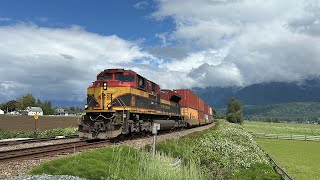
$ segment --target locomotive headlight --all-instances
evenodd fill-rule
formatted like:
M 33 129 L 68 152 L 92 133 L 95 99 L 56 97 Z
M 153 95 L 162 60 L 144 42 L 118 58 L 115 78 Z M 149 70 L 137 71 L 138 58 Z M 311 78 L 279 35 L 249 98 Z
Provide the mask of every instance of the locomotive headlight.
M 107 90 L 107 83 L 105 81 L 103 84 L 103 89 L 106 90 Z
M 88 105 L 86 103 L 84 107 L 86 110 L 88 107 Z

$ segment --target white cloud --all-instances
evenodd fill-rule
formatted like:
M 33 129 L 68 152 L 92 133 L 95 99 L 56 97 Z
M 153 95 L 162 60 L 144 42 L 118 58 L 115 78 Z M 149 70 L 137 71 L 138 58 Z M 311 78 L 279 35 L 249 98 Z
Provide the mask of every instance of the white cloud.
M 9 26 L 0 26 L 0 102 L 13 99 L 22 94 L 30 92 L 39 98 L 60 101 L 83 101 L 86 97 L 86 88 L 96 79 L 96 75 L 101 71 L 108 68 L 117 68 L 132 69 L 149 79 L 157 83 L 164 88 L 173 88 L 190 87 L 190 85 L 194 85 L 192 80 L 186 73 L 182 74 L 178 71 L 171 70 L 166 67 L 160 67 L 164 62 L 162 58 L 157 58 L 145 51 L 135 42 L 125 40 L 115 35 L 109 36 L 104 36 L 86 31 L 81 27 L 77 26 L 73 26 L 69 28 L 51 28 L 41 27 L 31 24 L 20 24 Z
M 0 22 L 3 21 L 7 22 L 5 21 L 11 21 L 11 19 L 6 17 L 0 17 Z
M 83 100 L 85 96 L 86 87 L 94 80 L 97 73 L 104 69 L 118 67 L 119 64 L 131 62 L 136 59 L 143 59 L 151 61 L 154 57 L 145 52 L 135 43 L 122 39 L 115 35 L 111 36 L 103 36 L 93 33 L 88 32 L 80 28 L 70 27 L 72 28 L 46 28 L 33 25 L 19 24 L 21 25 L 5 26 L 0 27 L 0 86 L 4 93 L 2 99 L 11 99 L 22 93 L 29 92 L 33 92 L 36 96 L 48 99 L 49 98 L 69 100 Z
M 163 65 L 169 69 L 182 71 L 201 86 L 245 86 L 255 83 L 276 81 L 281 82 L 300 81 L 307 78 L 318 77 L 320 73 L 318 70 L 320 67 L 320 21 L 319 17 L 320 13 L 320 0 L 308 0 L 304 1 L 296 0 L 285 0 L 281 1 L 273 0 L 266 1 L 260 0 L 256 1 L 246 0 L 201 0 L 197 1 L 189 0 L 173 0 L 169 1 L 163 0 L 158 0 L 158 10 L 151 15 L 160 21 L 164 18 L 171 17 L 176 25 L 176 29 L 171 32 L 171 36 L 174 40 L 188 44 L 193 47 L 193 52 L 190 52 L 187 57 L 180 58 Z
M 140 10 L 144 9 L 150 4 L 146 1 L 141 1 L 135 4 L 134 5 L 133 7 Z

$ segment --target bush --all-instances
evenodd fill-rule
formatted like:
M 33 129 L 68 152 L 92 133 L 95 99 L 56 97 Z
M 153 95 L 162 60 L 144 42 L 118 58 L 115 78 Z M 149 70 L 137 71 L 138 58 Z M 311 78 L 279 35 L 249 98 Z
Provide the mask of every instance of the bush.
M 242 125 L 243 121 L 242 113 L 238 111 L 239 112 L 228 113 L 226 116 L 226 118 L 229 122 L 234 123 L 241 123 Z

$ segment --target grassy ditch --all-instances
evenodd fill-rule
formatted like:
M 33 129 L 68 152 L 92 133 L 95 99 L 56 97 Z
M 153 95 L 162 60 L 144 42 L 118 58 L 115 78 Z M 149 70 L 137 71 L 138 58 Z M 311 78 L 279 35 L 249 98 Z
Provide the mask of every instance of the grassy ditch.
M 189 179 L 197 180 L 203 178 L 196 166 L 188 166 L 184 165 L 175 168 L 171 166 L 171 158 L 167 158 L 162 156 L 157 156 L 154 159 L 149 153 L 138 151 L 126 146 L 120 146 L 118 147 L 104 148 L 90 152 L 83 153 L 69 157 L 53 160 L 45 163 L 32 170 L 29 174 L 38 174 L 67 175 L 71 175 L 94 180 L 109 179 L 137 179 L 146 180 L 155 179 L 153 180 L 174 179 L 180 180 Z
M 180 139 L 167 141 L 159 143 L 157 147 L 158 151 L 171 156 L 182 158 L 187 165 L 190 162 L 194 163 L 200 168 L 206 179 L 280 179 L 280 177 L 274 172 L 272 167 L 267 160 L 264 154 L 255 143 L 251 135 L 245 131 L 243 127 L 239 125 L 228 123 L 220 119 L 215 129 L 211 129 L 198 133 L 191 134 Z
M 77 130 L 77 128 L 73 128 L 69 127 L 71 128 L 59 128 L 47 130 L 37 132 L 37 137 L 40 138 L 46 138 L 58 136 L 67 136 L 71 135 L 76 134 Z M 31 138 L 34 136 L 34 132 L 32 131 L 9 131 L 1 129 L 0 130 L 0 139 L 19 138 Z

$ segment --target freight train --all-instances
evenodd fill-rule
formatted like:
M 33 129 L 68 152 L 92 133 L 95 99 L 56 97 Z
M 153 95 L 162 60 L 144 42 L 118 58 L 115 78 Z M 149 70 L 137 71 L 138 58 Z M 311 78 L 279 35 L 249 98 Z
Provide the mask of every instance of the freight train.
M 160 124 L 160 130 L 166 130 L 171 129 L 197 126 L 212 123 L 213 121 L 212 110 L 202 99 L 195 95 L 192 91 L 185 89 L 169 90 L 161 89 L 159 85 L 147 79 L 131 70 L 117 69 L 106 69 L 98 74 L 96 80 L 87 88 L 87 102 L 85 106 L 86 113 L 82 118 L 79 124 L 78 130 L 80 138 L 93 139 L 108 139 L 117 137 L 123 135 L 147 132 L 152 132 L 152 128 L 155 122 Z

